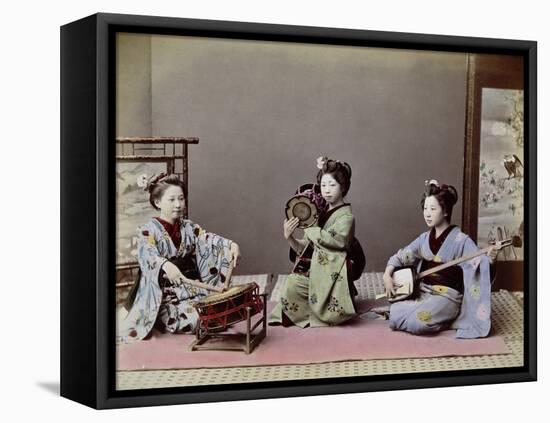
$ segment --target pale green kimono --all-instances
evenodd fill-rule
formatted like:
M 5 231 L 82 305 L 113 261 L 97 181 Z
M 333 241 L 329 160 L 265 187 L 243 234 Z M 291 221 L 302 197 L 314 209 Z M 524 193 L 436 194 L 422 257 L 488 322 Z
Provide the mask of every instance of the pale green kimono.
M 354 219 L 350 205 L 345 205 L 335 210 L 322 228 L 316 226 L 305 229 L 305 236 L 314 246 L 309 275 L 291 273 L 281 291 L 281 295 L 270 316 L 269 323 L 282 323 L 282 312 L 296 325 L 303 328 L 307 326 L 314 327 L 337 325 L 355 316 L 356 312 L 349 289 L 346 261 L 347 254 L 354 237 Z

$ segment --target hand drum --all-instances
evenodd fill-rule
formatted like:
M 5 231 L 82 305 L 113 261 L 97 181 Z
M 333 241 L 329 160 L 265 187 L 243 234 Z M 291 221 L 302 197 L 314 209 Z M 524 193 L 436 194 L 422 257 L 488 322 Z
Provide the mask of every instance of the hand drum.
M 305 195 L 300 194 L 294 196 L 287 201 L 285 212 L 287 218 L 290 219 L 297 217 L 299 220 L 298 228 L 304 229 L 315 224 L 318 218 L 318 212 L 317 207 L 309 197 Z

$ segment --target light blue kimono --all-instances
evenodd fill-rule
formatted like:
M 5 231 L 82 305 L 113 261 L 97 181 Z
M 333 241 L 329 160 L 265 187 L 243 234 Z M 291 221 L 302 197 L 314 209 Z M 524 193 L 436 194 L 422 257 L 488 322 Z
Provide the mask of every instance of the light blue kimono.
M 432 287 L 426 284 L 421 284 L 420 295 L 417 299 L 395 302 L 390 309 L 390 326 L 394 329 L 403 330 L 418 334 L 429 333 L 449 327 L 457 330 L 456 338 L 476 338 L 488 336 L 491 327 L 490 306 L 491 287 L 489 265 L 489 261 L 487 255 L 482 255 L 459 264 L 463 273 L 464 295 L 453 289 L 439 286 Z M 388 264 L 395 267 L 408 266 L 414 265 L 419 270 L 423 259 L 444 263 L 479 251 L 477 245 L 456 226 L 450 232 L 435 256 L 432 252 L 429 245 L 429 231 L 422 234 L 416 239 L 389 259 Z
M 168 259 L 175 257 L 183 257 L 191 253 L 195 256 L 202 283 L 214 285 L 223 284 L 231 259 L 231 241 L 215 234 L 207 232 L 193 221 L 181 219 L 181 243 L 178 250 L 169 235 L 158 220 L 152 219 L 140 228 L 138 232 L 138 248 L 137 257 L 141 272 L 141 276 L 133 304 L 124 320 L 120 322 L 117 331 L 117 342 L 126 343 L 142 339 L 148 335 L 158 318 L 162 319 L 165 329 L 171 332 L 177 332 L 186 329 L 194 330 L 197 324 L 198 316 L 193 306 L 194 302 L 208 295 L 209 291 L 187 285 L 161 287 L 159 277 L 162 266 Z

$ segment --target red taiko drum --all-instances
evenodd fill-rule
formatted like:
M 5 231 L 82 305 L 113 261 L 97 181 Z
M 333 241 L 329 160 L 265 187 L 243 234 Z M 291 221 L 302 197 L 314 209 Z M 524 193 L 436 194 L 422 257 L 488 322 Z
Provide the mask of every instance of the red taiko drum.
M 195 303 L 194 306 L 199 316 L 199 327 L 207 333 L 211 331 L 217 332 L 225 330 L 230 326 L 241 321 L 247 320 L 247 308 L 250 308 L 250 314 L 251 316 L 263 310 L 263 299 L 259 292 L 259 286 L 254 282 L 247 284 L 234 286 L 223 292 L 210 294 L 201 300 Z

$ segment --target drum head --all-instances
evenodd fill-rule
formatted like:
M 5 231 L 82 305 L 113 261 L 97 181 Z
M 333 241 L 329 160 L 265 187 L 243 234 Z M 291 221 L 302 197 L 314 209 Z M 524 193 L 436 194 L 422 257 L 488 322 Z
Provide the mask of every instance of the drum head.
M 248 290 L 252 289 L 256 283 L 248 283 L 241 285 L 236 285 L 229 288 L 226 291 L 213 293 L 208 295 L 201 300 L 196 303 L 197 306 L 204 306 L 213 304 L 225 301 L 230 298 L 237 296 Z
M 288 219 L 296 217 L 299 219 L 298 227 L 302 229 L 312 226 L 317 221 L 318 215 L 317 207 L 307 196 L 301 195 L 296 195 L 287 201 L 285 212 Z

